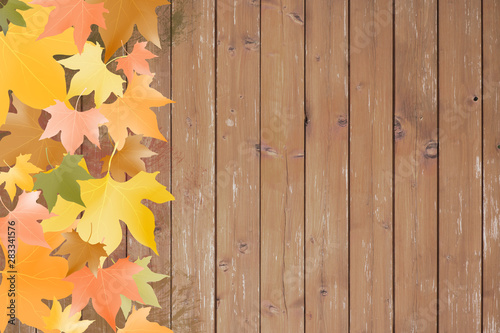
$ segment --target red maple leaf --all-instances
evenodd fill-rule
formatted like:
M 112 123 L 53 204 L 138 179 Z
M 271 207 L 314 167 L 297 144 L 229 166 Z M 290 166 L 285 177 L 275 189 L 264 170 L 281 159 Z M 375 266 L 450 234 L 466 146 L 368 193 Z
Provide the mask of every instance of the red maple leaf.
M 87 304 L 90 298 L 92 298 L 92 303 L 96 312 L 107 321 L 110 326 L 116 331 L 116 326 L 115 319 L 121 304 L 121 299 L 120 294 L 132 300 L 143 302 L 138 290 L 136 283 L 133 279 L 133 275 L 143 270 L 143 268 L 127 259 L 119 259 L 115 264 L 108 268 L 104 269 L 98 269 L 97 279 L 87 266 L 69 276 L 64 280 L 74 283 L 74 286 L 70 316 L 82 310 Z
M 82 53 L 85 44 L 91 32 L 91 25 L 95 24 L 105 29 L 106 27 L 103 14 L 109 12 L 104 7 L 104 3 L 91 4 L 83 0 L 35 0 L 30 3 L 48 7 L 55 6 L 55 8 L 50 14 L 49 19 L 44 31 L 39 37 L 39 39 L 46 37 L 54 36 L 60 34 L 72 26 L 75 28 L 74 33 L 74 39 L 80 53 Z
M 146 60 L 158 57 L 145 48 L 147 43 L 148 42 L 137 42 L 134 46 L 133 50 L 130 54 L 123 58 L 117 59 L 117 70 L 122 69 L 127 77 L 128 80 L 131 81 L 133 77 L 133 72 L 146 75 L 153 76 L 150 70 L 149 64 Z

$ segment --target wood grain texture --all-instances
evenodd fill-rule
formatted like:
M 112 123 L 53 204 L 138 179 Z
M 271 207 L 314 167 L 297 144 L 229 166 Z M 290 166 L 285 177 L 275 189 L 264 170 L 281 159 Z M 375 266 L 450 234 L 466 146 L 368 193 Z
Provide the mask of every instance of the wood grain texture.
M 393 227 L 392 201 L 393 139 L 393 80 L 392 65 L 393 43 L 393 19 L 392 15 L 393 3 L 389 0 L 363 1 L 350 2 L 350 40 L 351 44 L 350 55 L 351 78 L 350 85 L 351 98 L 350 111 L 350 284 L 350 330 L 356 332 L 393 332 Z
M 437 216 L 437 125 L 437 1 L 407 1 L 397 0 L 394 6 L 398 9 L 395 13 L 395 126 L 394 196 L 395 246 L 394 250 L 395 270 L 395 332 L 437 332 L 437 273 L 438 269 L 437 256 L 437 237 L 438 233 Z
M 172 212 L 172 283 L 175 288 L 173 292 L 172 307 L 173 315 L 172 330 L 182 332 L 214 332 L 215 323 L 215 132 L 215 0 L 191 0 L 184 3 L 183 10 L 187 12 L 199 13 L 194 30 L 181 42 L 172 47 L 172 98 L 175 102 L 172 111 L 172 153 L 182 153 L 182 159 L 173 158 L 172 173 L 172 193 L 176 199 Z M 179 7 L 173 2 L 173 16 Z
M 155 232 L 155 239 L 159 255 L 157 255 L 150 249 L 137 242 L 133 236 L 128 231 L 127 238 L 127 252 L 131 261 L 148 256 L 152 256 L 149 268 L 154 272 L 171 276 L 170 254 L 171 228 L 170 215 L 171 203 L 161 204 L 146 201 L 145 205 L 154 213 L 156 225 Z M 160 131 L 169 142 L 148 138 L 144 138 L 141 143 L 158 154 L 150 158 L 144 159 L 147 172 L 160 172 L 155 179 L 171 191 L 170 171 L 171 167 L 170 122 L 171 104 L 154 109 Z M 151 72 L 155 74 L 151 87 L 157 90 L 169 99 L 171 94 L 170 87 L 170 42 L 171 38 L 170 27 L 171 5 L 158 7 L 157 12 L 159 19 L 159 32 L 162 48 L 155 47 L 151 42 L 146 47 L 158 57 L 148 61 L 150 65 Z M 148 320 L 156 322 L 163 326 L 171 327 L 171 319 L 170 312 L 171 300 L 170 296 L 171 292 L 170 277 L 159 282 L 151 284 L 156 294 L 161 308 L 152 307 Z M 127 44 L 127 53 L 132 52 L 135 43 L 146 41 L 136 30 Z
M 260 156 L 259 152 L 260 138 L 260 7 L 257 1 L 218 1 L 217 14 L 217 163 L 217 271 L 217 332 L 258 332 L 260 318 L 259 305 L 259 255 L 260 241 L 259 237 L 260 207 Z
M 304 0 L 266 0 L 261 2 L 261 32 L 262 36 L 261 57 L 261 255 L 261 332 L 304 332 L 304 197 L 304 121 L 305 117 L 304 102 Z
M 495 0 L 484 0 L 483 5 L 483 122 L 483 206 L 484 211 L 483 222 L 483 311 L 482 319 L 484 333 L 500 332 L 500 241 L 499 237 L 500 221 L 500 124 L 500 64 L 498 58 L 500 51 L 500 24 L 498 19 L 500 15 L 500 2 Z
M 348 118 L 348 82 L 349 78 L 348 65 L 348 1 L 336 0 L 329 2 L 306 2 L 306 173 L 306 233 L 305 237 L 306 251 L 305 268 L 306 298 L 306 332 L 348 332 L 349 318 L 348 216 L 348 137 L 349 133 Z
M 481 46 L 481 0 L 460 0 L 452 2 L 439 1 L 439 186 L 439 332 L 481 332 L 481 272 L 482 202 L 481 183 L 482 179 L 481 140 Z

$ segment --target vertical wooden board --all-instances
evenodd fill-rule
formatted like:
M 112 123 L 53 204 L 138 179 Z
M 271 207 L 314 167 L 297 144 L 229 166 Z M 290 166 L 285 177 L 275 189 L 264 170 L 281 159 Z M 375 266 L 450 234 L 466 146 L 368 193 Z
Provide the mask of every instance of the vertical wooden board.
M 412 1 L 396 0 L 395 5 L 395 74 L 395 131 L 394 192 L 394 216 L 395 303 L 395 332 L 437 332 L 437 273 L 438 269 L 437 256 L 437 236 L 438 232 L 437 219 L 437 1 Z
M 157 204 L 146 200 L 145 205 L 154 213 L 156 226 L 155 231 L 155 239 L 159 255 L 155 254 L 151 249 L 142 245 L 128 232 L 127 237 L 127 252 L 131 261 L 149 256 L 153 256 L 149 268 L 156 273 L 171 275 L 170 254 L 171 227 L 170 218 L 171 203 Z M 170 98 L 170 42 L 171 38 L 170 27 L 171 5 L 165 5 L 157 9 L 159 34 L 162 48 L 158 48 L 151 43 L 147 43 L 147 49 L 154 53 L 158 57 L 148 61 L 150 65 L 151 72 L 155 74 L 151 87 L 162 93 L 165 97 Z M 171 191 L 170 173 L 171 167 L 170 128 L 170 118 L 171 104 L 154 109 L 157 117 L 158 126 L 163 136 L 169 140 L 168 142 L 144 137 L 142 144 L 152 151 L 157 152 L 155 156 L 145 159 L 146 171 L 151 173 L 159 171 L 155 179 Z M 148 320 L 158 323 L 163 326 L 171 327 L 170 316 L 170 277 L 159 282 L 151 284 L 161 307 L 152 307 Z M 127 44 L 127 52 L 131 53 L 136 42 L 142 42 L 146 40 L 136 31 Z
M 482 178 L 481 98 L 481 0 L 458 0 L 453 2 L 439 1 L 439 170 L 439 332 L 479 332 L 481 328 L 481 271 L 482 203 L 481 182 Z
M 260 76 L 260 7 L 258 2 L 229 0 L 218 1 L 217 14 L 217 297 L 217 332 L 258 332 L 260 315 L 259 308 L 259 230 L 260 180 L 259 176 L 260 162 L 258 147 L 260 143 Z
M 198 13 L 197 21 L 189 35 L 172 49 L 172 99 L 176 102 L 172 108 L 172 154 L 182 154 L 182 159 L 173 158 L 172 183 L 172 192 L 176 199 L 172 206 L 172 283 L 174 287 L 172 298 L 173 331 L 214 332 L 215 322 L 215 160 L 215 0 L 189 0 L 184 3 L 183 10 L 193 13 Z M 174 17 L 178 8 L 174 1 L 173 10 Z
M 500 331 L 500 241 L 499 237 L 500 221 L 500 181 L 499 177 L 500 173 L 500 64 L 498 58 L 500 51 L 500 2 L 493 0 L 483 0 L 483 114 L 483 207 L 484 211 L 483 258 L 483 332 L 491 333 Z
M 304 332 L 304 155 L 304 64 L 304 0 L 264 0 L 261 4 L 261 41 L 261 215 L 261 332 Z
M 361 0 L 350 3 L 350 91 L 351 95 L 350 112 L 350 329 L 354 332 L 393 332 L 393 218 L 392 214 L 393 128 L 393 71 L 392 67 L 393 41 L 393 2 L 389 0 Z
M 306 2 L 306 160 L 306 234 L 305 238 L 306 250 L 305 270 L 306 298 L 306 332 L 348 332 L 349 321 L 348 230 L 348 86 L 349 75 L 348 66 L 348 0 L 336 0 L 329 2 Z

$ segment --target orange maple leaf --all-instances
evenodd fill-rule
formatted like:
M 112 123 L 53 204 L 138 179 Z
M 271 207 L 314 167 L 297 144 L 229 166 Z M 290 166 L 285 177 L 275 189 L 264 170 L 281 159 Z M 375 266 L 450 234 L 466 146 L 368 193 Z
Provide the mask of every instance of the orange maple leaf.
M 127 320 L 126 324 L 124 328 L 118 330 L 118 333 L 146 332 L 151 333 L 172 333 L 172 330 L 160 325 L 157 323 L 148 321 L 147 318 L 151 309 L 150 307 L 136 310 L 134 306 L 132 313 Z
M 64 258 L 51 256 L 49 255 L 52 250 L 44 247 L 30 245 L 18 240 L 16 260 L 13 269 L 10 265 L 10 260 L 2 272 L 1 270 L 2 282 L 0 286 L 0 307 L 8 311 L 7 314 L 11 311 L 8 307 L 14 298 L 15 315 L 20 321 L 27 325 L 40 329 L 44 329 L 45 325 L 43 318 L 50 315 L 50 310 L 48 306 L 42 302 L 42 299 L 51 300 L 64 298 L 70 295 L 73 288 L 72 283 L 62 280 L 66 275 L 68 267 L 67 262 Z M 6 327 L 9 316 L 5 313 L 0 316 L 0 332 Z M 15 281 L 15 297 L 13 297 L 11 286 L 11 281 Z M 46 238 L 47 242 L 52 243 L 53 242 L 49 239 L 52 235 Z M 3 248 L 5 256 L 7 251 Z M 17 273 L 10 273 L 14 271 Z
M 92 297 L 92 304 L 96 312 L 107 321 L 110 326 L 116 331 L 115 319 L 121 304 L 121 299 L 120 294 L 135 301 L 143 302 L 138 290 L 136 283 L 133 279 L 133 275 L 144 269 L 140 266 L 127 259 L 119 259 L 115 264 L 108 268 L 104 269 L 99 269 L 96 278 L 87 266 L 67 277 L 65 281 L 73 282 L 75 286 L 73 293 L 73 301 L 70 316 L 82 310 Z
M 5 246 L 7 246 L 8 236 L 8 231 L 12 231 L 14 236 L 22 240 L 26 243 L 32 245 L 37 245 L 50 248 L 49 244 L 45 240 L 42 225 L 37 221 L 52 217 L 55 214 L 50 214 L 46 208 L 36 202 L 39 198 L 41 192 L 39 191 L 27 193 L 23 192 L 20 196 L 16 208 L 7 215 L 7 216 L 0 218 L 0 239 Z M 9 221 L 15 221 L 13 225 L 9 224 Z
M 37 4 L 46 7 L 50 7 L 55 6 L 55 9 L 50 13 L 48 22 L 43 33 L 37 39 L 58 35 L 62 33 L 70 27 L 74 26 L 74 39 L 80 53 L 82 53 L 85 44 L 91 32 L 91 25 L 94 24 L 106 29 L 105 21 L 103 15 L 104 13 L 108 13 L 108 10 L 104 8 L 104 3 L 89 4 L 84 0 L 35 0 L 30 4 Z
M 134 71 L 139 74 L 143 74 L 153 76 L 150 70 L 149 64 L 146 60 L 155 58 L 157 56 L 151 52 L 149 50 L 145 49 L 147 42 L 137 42 L 134 46 L 133 51 L 125 57 L 117 60 L 117 70 L 123 70 L 128 80 L 131 81 L 133 78 L 133 73 Z
M 107 122 L 107 120 L 97 109 L 93 109 L 83 112 L 79 112 L 71 109 L 63 102 L 57 101 L 55 105 L 45 109 L 46 112 L 50 113 L 52 117 L 48 122 L 46 129 L 40 138 L 40 140 L 52 137 L 61 132 L 61 141 L 63 145 L 69 153 L 74 154 L 83 142 L 85 136 L 100 149 L 99 138 L 99 126 Z

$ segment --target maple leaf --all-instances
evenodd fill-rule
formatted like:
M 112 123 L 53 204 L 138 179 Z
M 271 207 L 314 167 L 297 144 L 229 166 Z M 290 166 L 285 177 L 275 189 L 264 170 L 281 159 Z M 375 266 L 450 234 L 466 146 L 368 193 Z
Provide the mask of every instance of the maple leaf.
M 66 201 L 61 197 L 57 195 L 57 201 L 51 212 L 55 215 L 47 219 L 44 219 L 41 224 L 43 229 L 44 233 L 50 232 L 54 232 L 69 231 L 76 222 L 77 224 L 77 216 L 86 208 L 82 206 L 73 202 Z
M 61 143 L 51 139 L 38 140 L 43 133 L 43 129 L 40 126 L 38 120 L 41 114 L 41 110 L 31 108 L 23 104 L 13 95 L 13 106 L 17 109 L 17 113 L 9 113 L 5 124 L 0 127 L 0 131 L 9 132 L 12 134 L 3 137 L 0 141 L 0 161 L 4 161 L 9 165 L 13 165 L 16 159 L 19 154 L 31 154 L 31 162 L 38 167 L 45 170 L 49 162 L 57 164 L 61 162 L 65 150 Z
M 100 148 L 99 139 L 99 126 L 107 122 L 107 120 L 97 109 L 93 109 L 83 112 L 79 112 L 69 108 L 64 102 L 57 101 L 56 105 L 46 108 L 45 111 L 51 114 L 51 118 L 48 122 L 46 129 L 40 139 L 46 139 L 54 136 L 61 132 L 61 141 L 63 145 L 69 153 L 74 154 L 76 150 L 82 145 L 84 139 L 84 135 L 93 143 Z
M 58 333 L 62 332 L 67 333 L 83 333 L 94 320 L 84 320 L 80 321 L 81 312 L 77 312 L 72 316 L 69 315 L 71 307 L 69 304 L 63 311 L 60 302 L 54 297 L 52 307 L 50 311 L 50 315 L 46 317 L 43 317 L 45 324 L 43 331 L 46 333 Z
M 44 31 L 39 37 L 39 39 L 57 35 L 63 32 L 70 27 L 74 26 L 74 40 L 80 53 L 83 51 L 86 42 L 91 32 L 91 25 L 94 24 L 106 29 L 105 21 L 103 15 L 108 12 L 104 7 L 104 3 L 89 4 L 84 0 L 35 0 L 30 3 L 41 5 L 45 7 L 51 7 L 55 6 L 55 8 L 50 14 L 49 19 Z
M 146 147 L 140 143 L 143 137 L 142 135 L 133 135 L 126 137 L 124 145 L 122 149 L 117 151 L 111 161 L 111 167 L 109 170 L 109 164 L 110 156 L 105 156 L 102 160 L 103 162 L 102 173 L 109 171 L 114 179 L 120 182 L 124 182 L 126 179 L 126 175 L 132 177 L 136 175 L 141 171 L 146 171 L 145 163 L 140 158 L 147 158 L 158 154 L 151 151 Z
M 36 5 L 22 14 L 26 22 L 26 27 L 12 26 L 6 36 L 0 34 L 0 53 L 2 57 L 0 64 L 0 73 L 2 73 L 2 80 L 0 80 L 0 125 L 4 124 L 10 104 L 9 89 L 25 104 L 33 108 L 42 109 L 54 104 L 54 100 L 63 100 L 66 96 L 66 89 L 65 70 L 54 60 L 54 55 L 72 55 L 78 51 L 72 37 L 72 28 L 62 34 L 41 40 L 37 40 L 47 22 L 50 10 Z
M 74 202 L 83 206 L 84 204 L 81 198 L 80 191 L 80 185 L 76 182 L 79 180 L 84 180 L 93 179 L 86 168 L 82 155 L 65 155 L 60 166 L 46 172 L 35 175 L 36 180 L 33 188 L 43 190 L 43 195 L 47 202 L 50 212 L 55 205 L 58 193 L 61 197 L 68 201 Z
M 27 154 L 25 155 L 19 155 L 16 159 L 16 163 L 14 167 L 10 168 L 8 172 L 4 172 L 0 173 L 0 185 L 5 182 L 6 184 L 5 188 L 11 200 L 15 197 L 16 191 L 16 185 L 23 190 L 27 191 L 31 191 L 34 185 L 33 183 L 33 179 L 30 174 L 41 172 L 42 170 L 31 163 L 28 162 L 31 157 L 31 154 Z
M 119 329 L 118 333 L 146 332 L 153 333 L 172 333 L 173 331 L 163 326 L 161 326 L 157 323 L 148 321 L 147 318 L 151 309 L 152 308 L 142 308 L 138 310 L 134 308 L 123 329 Z
M 168 275 L 161 274 L 153 272 L 148 266 L 151 261 L 152 256 L 148 256 L 141 259 L 138 259 L 134 262 L 143 268 L 145 268 L 133 276 L 133 278 L 136 283 L 141 297 L 143 301 L 143 304 L 157 307 L 161 307 L 157 299 L 157 297 L 152 287 L 147 283 L 153 282 L 157 282 L 162 280 L 168 277 Z M 121 308 L 126 319 L 131 309 L 131 300 L 122 295 L 122 304 Z
M 26 27 L 26 22 L 20 13 L 16 10 L 25 11 L 31 8 L 31 7 L 24 3 L 18 0 L 8 0 L 6 4 L 0 2 L 0 26 L 5 36 L 7 34 L 9 27 L 9 22 L 22 27 Z
M 101 257 L 107 257 L 107 253 L 104 250 L 104 244 L 99 243 L 97 244 L 91 244 L 82 240 L 77 232 L 74 231 L 67 233 L 62 234 L 66 240 L 56 254 L 64 255 L 69 254 L 68 260 L 69 268 L 67 275 L 69 275 L 81 269 L 88 263 L 88 266 L 92 273 L 97 277 L 97 273 L 99 266 Z
M 26 243 L 32 245 L 37 245 L 50 248 L 44 237 L 42 227 L 38 221 L 48 218 L 52 216 L 45 207 L 35 202 L 39 199 L 40 191 L 28 193 L 24 192 L 20 195 L 16 207 L 13 211 L 9 211 L 8 215 L 0 218 L 0 239 L 5 246 L 8 240 L 8 227 L 10 226 L 9 221 L 15 221 L 15 226 L 12 227 L 15 229 L 14 235 Z
M 160 47 L 160 41 L 158 33 L 158 19 L 155 11 L 156 7 L 169 4 L 167 0 L 104 0 L 104 7 L 109 10 L 109 14 L 105 14 L 107 29 L 98 29 L 106 46 L 105 61 L 109 60 L 112 55 L 123 45 L 127 42 L 132 35 L 135 24 L 140 33 L 148 40 Z M 97 3 L 102 2 L 102 0 L 88 0 L 89 3 Z
M 78 181 L 81 187 L 82 198 L 86 208 L 85 212 L 78 225 L 77 230 L 82 239 L 86 239 L 93 244 L 101 242 L 106 244 L 105 249 L 108 254 L 114 251 L 120 244 L 122 235 L 120 220 L 127 225 L 131 234 L 142 244 L 151 248 L 158 254 L 154 237 L 155 222 L 153 213 L 140 202 L 145 199 L 158 203 L 164 203 L 175 199 L 155 178 L 159 172 L 147 173 L 142 171 L 124 184 L 111 179 L 109 173 L 101 179 Z
M 55 298 L 60 299 L 67 297 L 71 294 L 73 287 L 72 283 L 62 280 L 66 276 L 67 268 L 67 262 L 64 258 L 58 257 L 54 257 L 49 255 L 52 250 L 44 247 L 30 245 L 18 240 L 15 269 L 16 273 L 10 273 L 7 268 L 0 272 L 2 276 L 2 282 L 0 286 L 0 307 L 5 310 L 10 304 L 12 297 L 8 296 L 11 280 L 8 279 L 15 275 L 16 289 L 16 317 L 25 324 L 37 328 L 42 329 L 46 326 L 42 318 L 50 315 L 50 309 L 42 301 L 42 299 L 51 300 Z M 6 327 L 9 316 L 3 314 L 0 318 L 0 332 Z M 51 242 L 47 238 L 46 242 Z
M 149 64 L 146 60 L 158 57 L 145 48 L 148 42 L 137 42 L 134 46 L 133 51 L 125 57 L 117 60 L 117 70 L 122 69 L 126 76 L 129 81 L 133 80 L 133 75 L 134 71 L 139 74 L 143 74 L 153 76 L 150 70 Z
M 109 133 L 116 143 L 117 149 L 121 150 L 125 143 L 125 139 L 127 138 L 129 129 L 136 134 L 142 134 L 146 136 L 166 141 L 165 137 L 159 131 L 156 114 L 149 107 L 159 107 L 173 102 L 165 97 L 159 92 L 149 86 L 154 78 L 146 75 L 139 76 L 134 74 L 134 77 L 123 96 L 117 99 L 114 103 L 102 105 L 101 112 L 109 121 L 106 125 L 108 128 Z
M 129 261 L 128 258 L 124 259 L 120 259 L 110 267 L 105 269 L 99 269 L 96 278 L 87 266 L 65 278 L 65 281 L 73 282 L 75 286 L 73 293 L 73 304 L 70 312 L 70 316 L 81 310 L 87 305 L 88 301 L 92 298 L 92 304 L 96 312 L 107 321 L 110 326 L 116 331 L 115 319 L 121 304 L 120 294 L 137 301 L 142 302 L 135 282 L 132 276 L 144 268 L 136 264 Z
M 123 83 L 126 83 L 120 76 L 109 71 L 102 59 L 102 49 L 99 43 L 95 44 L 87 42 L 84 47 L 83 53 L 74 55 L 71 57 L 58 61 L 65 67 L 74 70 L 79 70 L 74 76 L 71 81 L 70 87 L 67 98 L 82 95 L 87 95 L 95 90 L 95 104 L 98 109 L 109 97 L 113 93 L 117 96 L 123 96 Z

